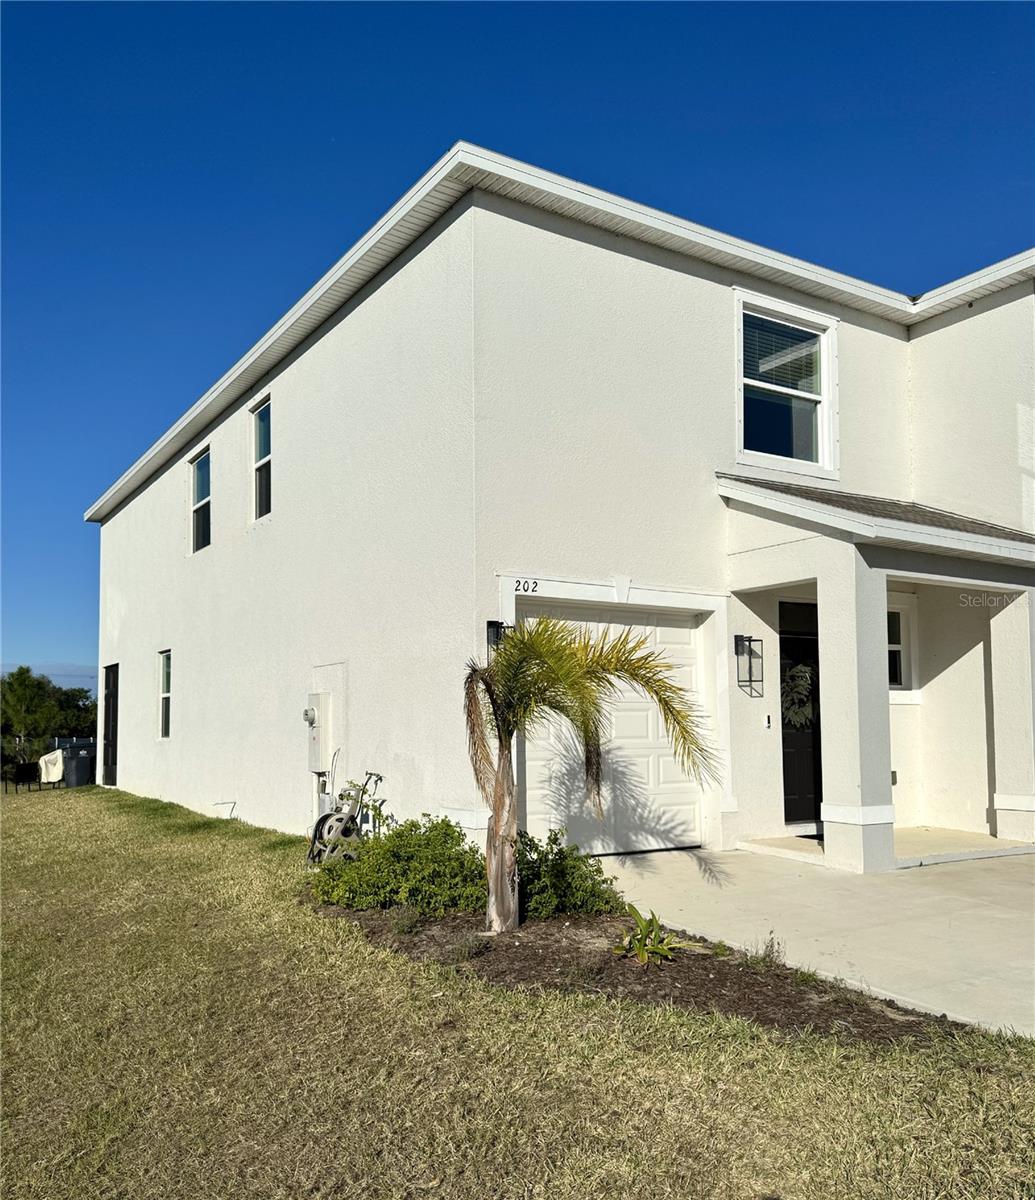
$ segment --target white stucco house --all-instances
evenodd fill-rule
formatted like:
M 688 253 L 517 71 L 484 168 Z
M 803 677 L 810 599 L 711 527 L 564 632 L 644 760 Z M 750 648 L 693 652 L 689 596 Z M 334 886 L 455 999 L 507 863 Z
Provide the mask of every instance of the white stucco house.
M 692 845 L 808 852 L 833 867 L 872 872 L 911 862 L 902 834 L 923 827 L 961 835 L 945 845 L 1022 851 L 1035 840 L 1035 250 L 911 297 L 751 244 L 465 143 L 457 144 L 85 513 L 101 526 L 100 667 L 104 783 L 298 833 L 312 823 L 314 792 L 337 749 L 336 781 L 379 770 L 396 815 L 443 810 L 475 832 L 485 821 L 466 757 L 460 681 L 466 659 L 486 654 L 487 625 L 549 612 L 596 624 L 637 626 L 663 648 L 706 711 L 724 769 L 720 783 L 700 789 L 677 770 L 649 706 L 630 694 L 615 707 L 603 825 L 587 812 L 572 748 L 552 729 L 518 751 L 523 821 L 536 832 L 562 824 L 579 844 L 601 852 Z M 320 710 L 315 734 L 301 719 L 308 704 Z

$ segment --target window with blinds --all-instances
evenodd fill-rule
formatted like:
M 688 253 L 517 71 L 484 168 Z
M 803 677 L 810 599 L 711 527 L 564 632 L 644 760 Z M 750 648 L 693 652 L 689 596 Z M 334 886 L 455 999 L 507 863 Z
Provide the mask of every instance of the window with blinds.
M 831 470 L 836 453 L 831 381 L 828 377 L 832 355 L 830 343 L 836 322 L 815 314 L 816 320 L 805 319 L 799 324 L 794 316 L 806 317 L 804 310 L 760 298 L 757 308 L 752 299 L 740 302 L 740 443 L 738 451 L 742 461 L 752 461 L 755 455 L 760 465 L 780 465 L 769 460 L 789 460 L 806 469 Z
M 743 319 L 744 393 L 744 447 L 752 451 L 812 462 L 818 462 L 818 409 L 821 399 L 820 334 L 797 328 L 746 312 Z

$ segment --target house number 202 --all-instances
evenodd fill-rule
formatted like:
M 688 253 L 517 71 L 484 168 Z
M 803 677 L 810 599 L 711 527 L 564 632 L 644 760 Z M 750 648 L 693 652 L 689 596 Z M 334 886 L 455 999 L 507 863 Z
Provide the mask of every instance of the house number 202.
M 538 591 L 539 581 L 535 579 L 519 579 L 515 581 L 514 593 L 535 593 Z

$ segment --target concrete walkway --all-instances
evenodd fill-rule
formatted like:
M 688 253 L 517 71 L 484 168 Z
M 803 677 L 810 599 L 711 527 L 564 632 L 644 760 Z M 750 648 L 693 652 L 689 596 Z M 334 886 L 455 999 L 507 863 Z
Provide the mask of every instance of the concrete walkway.
M 642 909 L 654 909 L 666 924 L 741 948 L 760 948 L 771 933 L 782 945 L 788 963 L 837 978 L 903 1004 L 995 1029 L 1004 1028 L 1035 1036 L 1035 857 L 1011 857 L 949 863 L 872 875 L 854 875 L 803 862 L 743 852 L 663 851 L 603 859 L 606 873 L 616 875 L 625 897 Z

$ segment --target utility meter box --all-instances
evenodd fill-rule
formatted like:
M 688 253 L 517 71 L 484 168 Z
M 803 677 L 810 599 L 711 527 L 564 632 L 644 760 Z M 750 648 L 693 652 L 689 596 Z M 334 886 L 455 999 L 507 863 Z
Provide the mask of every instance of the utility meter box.
M 308 767 L 312 773 L 327 773 L 330 769 L 330 694 L 325 692 L 308 693 L 307 706 L 304 711 L 303 716 L 308 726 Z

